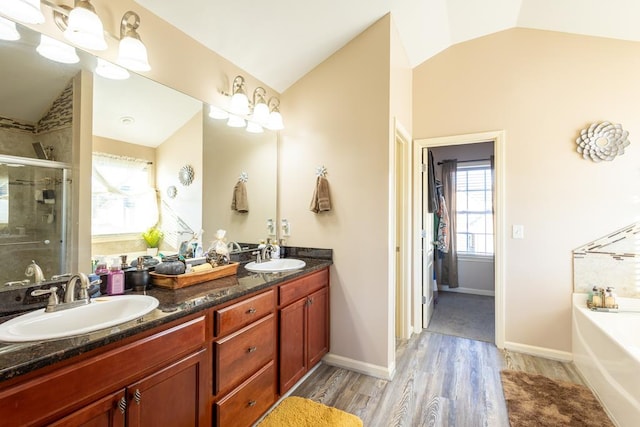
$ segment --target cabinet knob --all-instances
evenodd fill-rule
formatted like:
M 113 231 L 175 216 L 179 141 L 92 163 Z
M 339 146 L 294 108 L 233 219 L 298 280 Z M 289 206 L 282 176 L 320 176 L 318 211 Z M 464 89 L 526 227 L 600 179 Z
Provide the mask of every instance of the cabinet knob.
M 256 405 L 257 403 L 257 401 L 253 400 L 251 400 L 249 401 L 247 406 L 250 407 L 252 407 Z
M 141 401 L 141 391 L 140 393 L 139 389 L 136 389 L 134 393 L 134 398 L 135 402 L 139 405 Z
M 313 303 L 313 298 L 309 297 L 308 300 L 308 305 L 312 305 Z
M 127 405 L 126 400 L 124 396 L 122 396 L 118 403 L 118 407 L 119 409 L 122 414 L 126 414 L 125 413 Z
M 252 307 L 251 309 L 250 307 L 247 311 L 247 314 L 255 314 L 257 310 L 256 309 Z
M 257 347 L 256 346 L 252 346 L 248 348 L 247 351 L 249 353 L 255 352 L 257 349 Z

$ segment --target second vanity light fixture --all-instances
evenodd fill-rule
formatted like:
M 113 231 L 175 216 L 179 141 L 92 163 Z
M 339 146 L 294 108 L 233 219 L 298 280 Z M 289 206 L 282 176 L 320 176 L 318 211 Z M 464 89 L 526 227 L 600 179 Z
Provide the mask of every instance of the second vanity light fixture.
M 210 106 L 209 116 L 214 119 L 227 120 L 227 125 L 231 127 L 246 128 L 247 132 L 254 133 L 262 133 L 264 128 L 271 130 L 280 130 L 284 128 L 282 117 L 279 111 L 279 98 L 272 97 L 267 103 L 267 93 L 265 89 L 261 87 L 255 88 L 251 101 L 247 95 L 245 78 L 239 75 L 233 79 L 232 85 L 231 94 L 223 94 L 228 108 L 223 108 L 213 105 Z
M 54 4 L 48 0 L 3 0 L 0 4 L 0 13 L 14 20 L 29 24 L 40 24 L 45 22 L 44 16 L 41 9 L 41 4 L 45 4 L 53 10 L 54 21 L 63 33 L 65 39 L 82 48 L 95 51 L 106 50 L 108 46 L 105 39 L 105 34 L 119 41 L 119 47 L 117 63 L 121 66 L 133 71 L 149 71 L 151 68 L 148 61 L 147 51 L 137 32 L 140 22 L 139 16 L 134 11 L 127 11 L 122 18 L 119 38 L 105 31 L 102 23 L 93 6 L 89 0 L 75 0 L 73 9 L 67 6 Z M 125 74 L 120 71 L 119 75 Z

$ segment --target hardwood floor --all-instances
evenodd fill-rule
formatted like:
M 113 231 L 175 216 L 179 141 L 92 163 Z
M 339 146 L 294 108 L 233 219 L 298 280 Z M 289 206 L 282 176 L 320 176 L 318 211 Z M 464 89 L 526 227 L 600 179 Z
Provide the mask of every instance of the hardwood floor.
M 578 383 L 582 383 L 573 364 L 554 361 L 512 352 L 498 350 L 494 344 L 424 331 L 420 335 L 400 345 L 397 351 L 397 370 L 393 381 L 387 381 L 323 364 L 304 381 L 292 394 L 314 400 L 358 415 L 367 427 L 384 427 L 445 426 L 466 427 L 485 426 L 490 427 L 509 426 L 508 418 L 500 378 L 500 370 L 507 368 L 545 375 L 551 378 Z

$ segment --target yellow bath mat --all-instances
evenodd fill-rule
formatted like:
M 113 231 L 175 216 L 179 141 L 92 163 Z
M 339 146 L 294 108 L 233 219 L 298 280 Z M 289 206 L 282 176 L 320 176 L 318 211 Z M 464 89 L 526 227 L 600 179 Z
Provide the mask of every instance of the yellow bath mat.
M 332 426 L 347 427 L 363 427 L 363 422 L 356 416 L 348 413 L 301 397 L 287 397 L 270 413 L 258 425 L 258 427 L 326 427 Z

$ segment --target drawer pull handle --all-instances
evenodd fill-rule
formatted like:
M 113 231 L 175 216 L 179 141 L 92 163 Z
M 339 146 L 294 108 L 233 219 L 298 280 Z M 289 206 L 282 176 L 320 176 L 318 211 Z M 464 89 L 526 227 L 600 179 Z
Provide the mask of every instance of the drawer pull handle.
M 258 402 L 254 400 L 250 400 L 248 403 L 248 407 L 252 407 L 256 405 L 257 403 Z
M 257 347 L 256 346 L 252 346 L 248 348 L 247 351 L 249 353 L 255 352 L 257 349 Z
M 141 394 L 139 390 L 140 389 L 136 389 L 134 393 L 134 398 L 135 402 L 139 405 L 141 401 Z
M 118 405 L 118 407 L 121 413 L 124 414 L 125 414 L 126 409 L 127 405 L 125 397 L 124 396 L 119 400 Z
M 255 314 L 257 310 L 256 309 L 252 307 L 251 309 L 250 307 L 247 311 L 247 314 Z

